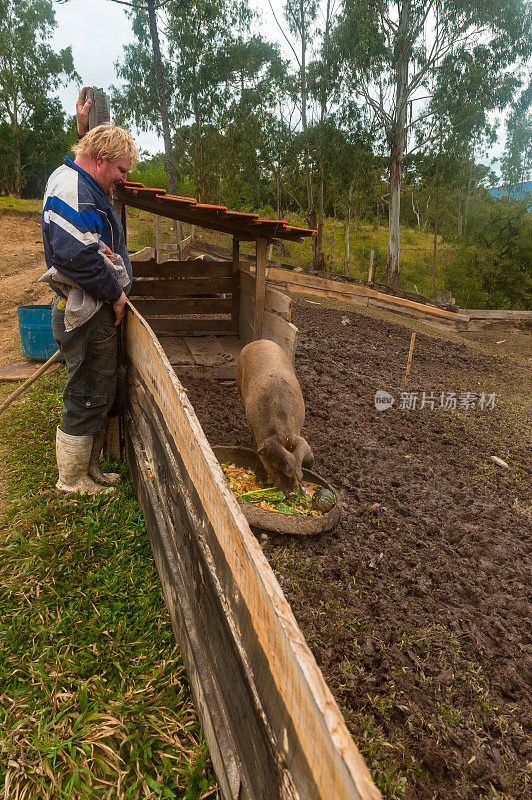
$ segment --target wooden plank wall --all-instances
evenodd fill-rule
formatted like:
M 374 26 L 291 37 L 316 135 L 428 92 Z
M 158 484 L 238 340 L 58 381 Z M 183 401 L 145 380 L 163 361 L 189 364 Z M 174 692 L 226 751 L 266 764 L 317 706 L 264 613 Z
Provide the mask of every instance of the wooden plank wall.
M 166 602 L 188 674 L 224 800 L 375 800 L 379 795 L 263 553 L 231 493 L 187 397 L 154 334 L 129 303 L 126 342 L 130 389 L 126 425 L 126 448 L 134 486 L 142 506 Z
M 267 287 L 265 294 L 265 309 L 262 332 L 262 337 L 274 341 L 281 346 L 293 361 L 297 343 L 297 328 L 291 322 L 291 313 L 290 298 L 278 290 Z M 249 270 L 247 263 L 240 271 L 240 306 L 239 327 L 240 337 L 244 345 L 255 339 L 254 324 L 255 296 L 255 277 Z
M 168 260 L 159 264 L 154 257 L 143 260 L 135 260 L 134 269 L 135 277 L 130 296 L 138 311 L 149 320 L 152 327 L 158 333 L 169 332 L 210 330 L 214 333 L 231 330 L 232 293 L 234 288 L 233 267 L 230 261 L 216 261 L 212 262 Z

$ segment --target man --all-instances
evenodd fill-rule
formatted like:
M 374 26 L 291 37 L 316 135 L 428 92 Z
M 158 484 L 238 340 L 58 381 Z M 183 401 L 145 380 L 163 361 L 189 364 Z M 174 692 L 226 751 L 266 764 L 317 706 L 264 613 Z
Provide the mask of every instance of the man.
M 125 316 L 126 296 L 131 286 L 132 270 L 121 222 L 110 200 L 114 188 L 124 183 L 139 154 L 127 131 L 112 125 L 101 125 L 85 134 L 90 103 L 84 101 L 85 86 L 77 103 L 79 142 L 74 148 L 75 160 L 66 156 L 63 164 L 51 175 L 46 188 L 43 207 L 43 242 L 48 271 L 43 278 L 49 281 L 56 292 L 52 309 L 52 325 L 54 337 L 66 362 L 68 377 L 64 392 L 61 423 L 57 429 L 56 449 L 59 478 L 56 487 L 63 492 L 92 494 L 115 491 L 109 485 L 119 481 L 116 473 L 102 473 L 97 463 L 105 437 L 109 413 L 115 398 L 117 374 L 117 326 Z

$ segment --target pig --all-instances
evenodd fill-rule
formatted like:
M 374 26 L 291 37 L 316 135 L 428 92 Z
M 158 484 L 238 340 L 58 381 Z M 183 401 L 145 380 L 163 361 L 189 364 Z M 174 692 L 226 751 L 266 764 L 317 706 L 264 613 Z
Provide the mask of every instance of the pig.
M 314 458 L 309 444 L 299 435 L 305 419 L 305 410 L 303 396 L 292 363 L 282 348 L 271 340 L 261 339 L 247 344 L 239 355 L 236 371 L 237 386 L 243 403 L 248 424 L 256 444 L 258 455 L 269 479 L 289 497 L 297 496 L 299 485 L 302 480 L 302 467 L 308 468 L 312 465 Z

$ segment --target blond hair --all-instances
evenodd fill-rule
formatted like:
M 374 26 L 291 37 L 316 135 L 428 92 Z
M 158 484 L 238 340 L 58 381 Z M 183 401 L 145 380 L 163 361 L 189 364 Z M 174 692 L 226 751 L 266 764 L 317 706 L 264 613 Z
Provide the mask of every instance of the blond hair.
M 75 154 L 94 159 L 101 152 L 103 157 L 110 161 L 117 161 L 124 158 L 131 159 L 131 169 L 138 162 L 138 152 L 129 133 L 122 128 L 108 124 L 103 124 L 92 129 L 82 137 L 80 141 L 72 148 Z

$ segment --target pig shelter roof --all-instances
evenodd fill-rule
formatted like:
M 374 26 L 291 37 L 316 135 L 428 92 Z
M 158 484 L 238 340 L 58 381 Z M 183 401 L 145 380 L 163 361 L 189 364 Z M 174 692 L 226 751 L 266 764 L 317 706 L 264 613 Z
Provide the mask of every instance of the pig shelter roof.
M 292 241 L 301 241 L 303 237 L 316 236 L 316 231 L 310 229 L 292 226 L 284 220 L 261 219 L 258 214 L 241 212 L 228 210 L 225 206 L 200 203 L 193 198 L 170 195 L 163 189 L 145 187 L 142 183 L 126 182 L 123 188 L 116 188 L 116 196 L 127 205 L 162 216 L 210 229 L 230 234 L 242 240 L 273 239 L 277 238 Z

